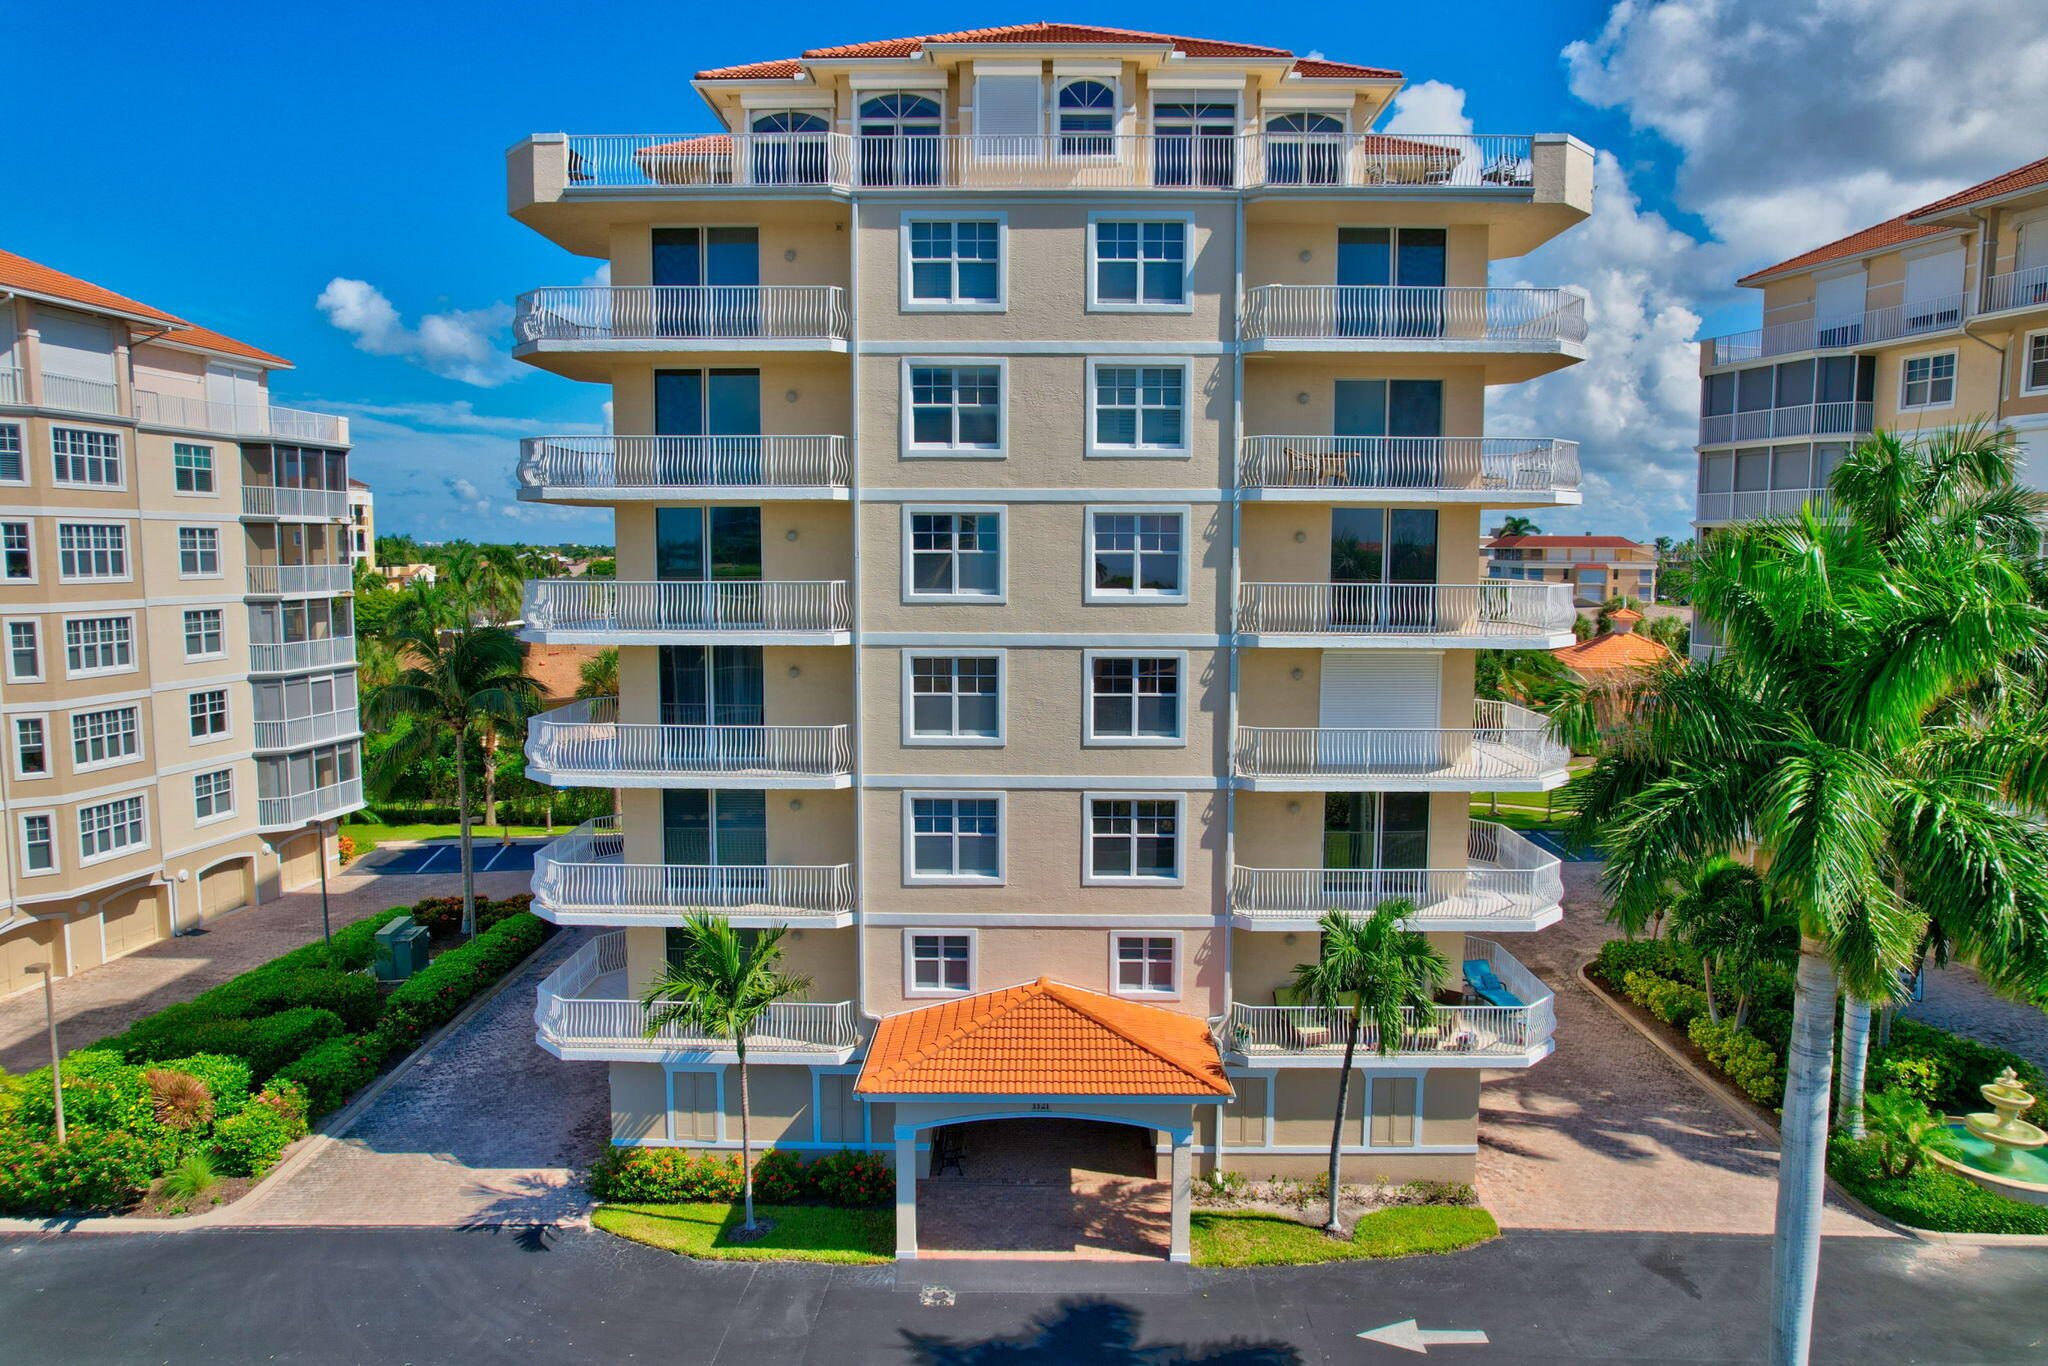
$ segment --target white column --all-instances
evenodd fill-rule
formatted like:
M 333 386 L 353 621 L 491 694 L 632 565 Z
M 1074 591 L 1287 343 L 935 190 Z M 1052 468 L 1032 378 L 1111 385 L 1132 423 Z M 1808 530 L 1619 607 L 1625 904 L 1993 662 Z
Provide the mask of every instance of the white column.
M 895 1130 L 896 1234 L 895 1254 L 897 1261 L 915 1259 L 917 1255 L 916 1204 L 917 1170 L 916 1130 L 899 1125 Z
M 1191 1261 L 1192 1130 L 1181 1130 L 1172 1132 L 1170 1216 L 1170 1261 L 1184 1263 Z

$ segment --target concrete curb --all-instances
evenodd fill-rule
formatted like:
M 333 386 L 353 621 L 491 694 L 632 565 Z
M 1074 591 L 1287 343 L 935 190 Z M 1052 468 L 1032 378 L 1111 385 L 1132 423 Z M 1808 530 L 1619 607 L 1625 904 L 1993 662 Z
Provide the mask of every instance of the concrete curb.
M 1759 1113 L 1759 1109 L 1719 1078 L 1707 1072 L 1632 1015 L 1581 965 L 1576 974 L 1594 997 L 1683 1070 L 1733 1116 L 1758 1130 L 1774 1147 L 1783 1148 L 1780 1128 Z M 1830 1175 L 1825 1177 L 1827 1192 L 1852 1212 L 1884 1230 L 1909 1239 L 1954 1246 L 2017 1247 L 2048 1247 L 2048 1235 L 1955 1233 L 1921 1229 L 1899 1222 L 1872 1209 Z
M 136 1219 L 113 1216 L 38 1219 L 0 1217 L 0 1234 L 23 1233 L 59 1234 L 180 1233 L 217 1228 L 328 1227 L 302 1224 L 272 1225 L 248 1215 L 249 1207 L 260 1205 L 288 1180 L 339 1139 L 369 1107 L 418 1062 L 499 995 L 558 938 L 559 927 L 474 1000 L 406 1055 L 397 1066 L 372 1082 L 351 1102 L 328 1116 L 240 1202 L 181 1219 Z M 438 1224 L 414 1225 L 337 1225 L 341 1227 L 443 1227 Z

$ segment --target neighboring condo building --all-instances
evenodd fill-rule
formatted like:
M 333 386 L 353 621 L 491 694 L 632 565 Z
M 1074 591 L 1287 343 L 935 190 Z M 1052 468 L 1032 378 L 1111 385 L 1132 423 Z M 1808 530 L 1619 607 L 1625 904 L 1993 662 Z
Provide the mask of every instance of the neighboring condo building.
M 0 909 L 0 997 L 36 986 L 31 962 L 66 976 L 316 878 L 333 818 L 361 804 L 349 567 L 343 544 L 348 436 L 345 419 L 271 405 L 268 380 L 289 362 L 166 312 L 12 254 L 0 251 L 0 539 L 5 541 L 0 616 L 7 651 L 0 686 L 5 728 L 0 804 L 5 831 Z
M 916 1176 L 973 1121 L 1095 1123 L 1173 1181 L 1172 1250 L 1187 1255 L 1187 1177 L 1194 1168 L 1309 1174 L 1320 1169 L 1334 1111 L 1343 1035 L 1330 1014 L 1293 1001 L 1291 970 L 1317 954 L 1317 917 L 1404 896 L 1453 967 L 1442 1003 L 1359 1063 L 1344 1140 L 1351 1177 L 1472 1179 L 1482 1071 L 1534 1065 L 1551 1051 L 1551 993 L 1509 946 L 1560 917 L 1558 862 L 1513 831 L 1468 818 L 1473 790 L 1555 788 L 1568 758 L 1536 715 L 1474 696 L 1474 651 L 1570 644 L 1572 604 L 1563 586 L 1474 581 L 1484 510 L 1577 504 L 1576 446 L 1554 435 L 1489 430 L 1485 388 L 1551 373 L 1583 356 L 1584 298 L 1569 288 L 1489 289 L 1489 262 L 1522 255 L 1586 217 L 1593 178 L 1588 149 L 1565 136 L 1375 134 L 1401 75 L 1253 46 L 1070 25 L 1029 25 L 849 46 L 697 75 L 725 134 L 535 135 L 509 153 L 511 213 L 570 252 L 609 263 L 611 284 L 536 289 L 517 305 L 517 355 L 542 369 L 609 387 L 618 436 L 531 439 L 521 453 L 521 497 L 615 509 L 619 578 L 532 582 L 523 615 L 531 641 L 620 647 L 621 700 L 575 703 L 531 723 L 528 772 L 545 783 L 619 788 L 620 813 L 547 846 L 536 865 L 537 912 L 606 930 L 542 986 L 538 1038 L 560 1057 L 610 1063 L 614 1143 L 731 1150 L 740 1139 L 731 1047 L 680 1029 L 646 1040 L 635 1000 L 689 912 L 710 907 L 743 927 L 788 926 L 788 966 L 812 977 L 809 999 L 778 1006 L 749 1045 L 755 1140 L 809 1153 L 869 1149 L 897 1163 L 899 1255 L 916 1255 Z
M 1617 536 L 1528 534 L 1496 536 L 1487 540 L 1482 550 L 1485 575 L 1490 579 L 1569 584 L 1576 605 L 1594 605 L 1617 596 L 1633 597 L 1646 603 L 1655 601 L 1658 559 L 1656 547 Z
M 1830 475 L 1858 441 L 1880 428 L 1912 434 L 1980 420 L 2011 430 L 2021 445 L 2023 483 L 2048 490 L 2048 157 L 1743 277 L 1738 284 L 1761 291 L 1762 328 L 1703 341 L 1697 525 L 1701 530 L 1767 512 L 1790 512 L 1824 494 Z M 1711 652 L 1711 642 L 1695 632 L 1695 656 Z
M 361 564 L 370 569 L 377 568 L 375 535 L 374 496 L 369 486 L 358 479 L 350 478 L 348 482 L 348 549 L 351 562 Z

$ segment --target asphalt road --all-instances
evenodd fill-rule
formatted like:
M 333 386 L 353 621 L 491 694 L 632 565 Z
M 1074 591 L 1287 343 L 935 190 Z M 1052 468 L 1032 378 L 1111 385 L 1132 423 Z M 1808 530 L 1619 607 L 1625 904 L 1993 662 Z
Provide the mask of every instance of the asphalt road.
M 1414 1361 L 1414 1353 L 1358 1339 L 1356 1333 L 1413 1318 L 1425 1329 L 1483 1330 L 1488 1345 L 1435 1346 L 1428 1355 L 1474 1366 L 1536 1362 L 1742 1362 L 1762 1360 L 1766 1240 L 1726 1236 L 1520 1233 L 1459 1256 L 1286 1270 L 1189 1272 L 1182 1293 L 1129 1293 L 1098 1275 L 1092 1293 L 1025 1290 L 1030 1277 L 928 1263 L 904 1285 L 893 1270 L 693 1263 L 593 1232 L 279 1230 L 136 1236 L 51 1236 L 0 1240 L 0 1361 L 82 1363 L 551 1363 L 658 1361 L 666 1364 L 825 1363 L 829 1366 L 1268 1366 Z M 1846 1239 L 1827 1244 L 1815 1362 L 2021 1363 L 2048 1360 L 2048 1251 L 1951 1249 L 1892 1239 Z M 921 1304 L 918 1280 L 959 1281 L 952 1305 Z M 1069 1263 L 1057 1269 L 1071 1282 L 1091 1274 Z

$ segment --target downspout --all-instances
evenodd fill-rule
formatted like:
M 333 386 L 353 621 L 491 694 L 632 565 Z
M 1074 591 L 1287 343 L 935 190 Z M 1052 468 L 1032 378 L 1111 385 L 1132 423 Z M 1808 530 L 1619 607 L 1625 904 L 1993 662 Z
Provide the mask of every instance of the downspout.
M 1997 242 L 1993 220 L 1974 208 L 1969 215 L 1979 223 L 1979 246 L 1973 314 L 1983 311 L 1988 301 L 1988 288 Z M 1961 325 L 1962 334 L 1992 350 L 1999 356 L 1997 397 L 1993 419 L 1997 421 L 2004 419 L 2009 389 L 2010 356 L 2008 346 L 1994 343 L 1972 331 L 1967 317 Z
M 864 618 L 862 560 L 862 482 L 860 474 L 861 383 L 860 264 L 860 202 L 849 165 L 849 286 L 848 319 L 849 342 L 848 503 L 850 520 L 851 674 L 854 709 L 851 749 L 855 831 L 855 854 L 852 871 L 856 957 L 856 988 L 861 1016 L 875 1022 L 882 1017 L 872 1009 L 868 985 L 868 944 L 865 912 L 866 834 L 866 789 L 864 781 L 864 710 L 862 625 Z
M 1238 653 L 1235 637 L 1235 611 L 1240 562 L 1241 499 L 1239 462 L 1243 432 L 1244 359 L 1239 333 L 1244 284 L 1246 208 L 1241 190 L 1235 200 L 1233 255 L 1233 292 L 1226 315 L 1232 370 L 1232 417 L 1223 488 L 1229 494 L 1230 532 L 1230 562 L 1222 586 L 1224 618 L 1220 637 L 1227 670 L 1225 743 L 1219 767 L 1225 806 L 1225 833 L 1222 887 L 1223 906 L 1216 916 L 1224 944 L 1223 1000 L 1221 1013 L 1210 1022 L 1212 1035 L 1218 1035 L 1231 1017 L 1234 998 L 1234 929 L 1229 904 L 1234 888 L 1236 792 L 1234 770 L 1238 725 Z

